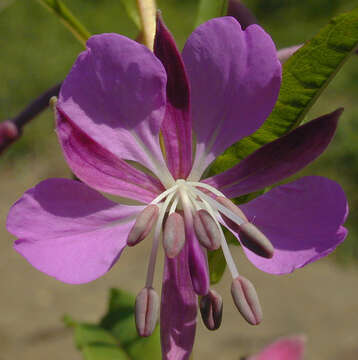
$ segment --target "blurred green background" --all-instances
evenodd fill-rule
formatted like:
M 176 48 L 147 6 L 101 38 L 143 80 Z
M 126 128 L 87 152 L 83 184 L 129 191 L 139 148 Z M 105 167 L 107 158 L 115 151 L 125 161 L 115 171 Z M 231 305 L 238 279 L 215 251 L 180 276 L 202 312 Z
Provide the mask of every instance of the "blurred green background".
M 82 47 L 59 21 L 35 0 L 0 0 L 0 120 L 4 120 L 13 116 L 35 97 L 65 77 Z M 308 115 L 308 120 L 342 106 L 345 108 L 336 137 L 326 153 L 317 161 L 304 170 L 303 174 L 317 174 L 329 177 L 337 181 L 343 186 L 349 200 L 351 212 L 347 225 L 350 231 L 349 237 L 335 254 L 337 260 L 346 264 L 358 259 L 358 225 L 355 221 L 358 210 L 358 197 L 355 186 L 358 178 L 358 104 L 356 98 L 358 90 L 358 57 L 353 56 L 340 72 Z M 312 37 L 333 16 L 357 5 L 357 1 L 347 0 L 248 0 L 244 2 L 255 13 L 261 24 L 271 35 L 279 48 L 304 42 Z M 138 34 L 134 25 L 127 17 L 119 0 L 63 0 L 92 33 L 117 32 L 133 38 Z M 53 129 L 53 120 L 51 112 L 47 111 L 26 127 L 23 137 L 0 158 L 0 171 L 4 172 L 9 167 L 21 167 L 21 162 L 40 161 L 57 141 Z M 193 28 L 198 4 L 198 0 L 158 0 L 158 6 L 162 11 L 164 19 L 176 38 L 180 48 Z

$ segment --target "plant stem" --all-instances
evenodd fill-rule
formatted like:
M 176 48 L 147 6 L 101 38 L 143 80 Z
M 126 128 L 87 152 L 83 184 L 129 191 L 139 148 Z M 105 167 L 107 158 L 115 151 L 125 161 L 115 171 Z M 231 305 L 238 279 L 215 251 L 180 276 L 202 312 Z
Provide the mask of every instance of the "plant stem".
M 156 27 L 156 23 L 155 19 L 156 15 L 156 7 L 155 0 L 137 0 L 137 5 L 140 19 L 142 28 L 143 40 L 144 45 L 146 45 L 149 49 L 153 51 L 153 46 Z
M 24 126 L 48 107 L 50 98 L 58 95 L 61 86 L 61 82 L 46 91 L 38 97 L 28 105 L 17 115 L 13 118 L 4 122 L 0 123 L 0 154 L 12 143 L 21 136 L 22 130 Z

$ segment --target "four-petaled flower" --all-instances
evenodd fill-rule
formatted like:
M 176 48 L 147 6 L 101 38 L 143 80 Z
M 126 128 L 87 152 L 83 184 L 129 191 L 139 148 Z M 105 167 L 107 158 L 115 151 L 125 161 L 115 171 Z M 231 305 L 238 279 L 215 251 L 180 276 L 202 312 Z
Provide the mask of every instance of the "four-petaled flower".
M 257 25 L 249 26 L 244 32 L 234 18 L 227 17 L 211 20 L 197 28 L 189 38 L 181 55 L 177 50 L 174 40 L 159 18 L 153 53 L 136 42 L 118 34 L 104 34 L 91 37 L 63 84 L 55 109 L 57 134 L 67 161 L 71 169 L 82 182 L 63 179 L 47 179 L 28 191 L 11 209 L 7 223 L 8 230 L 18 238 L 14 248 L 40 271 L 68 283 L 85 283 L 104 275 L 116 263 L 127 244 L 133 246 L 151 233 L 153 241 L 145 287 L 138 295 L 136 305 L 137 327 L 140 334 L 146 336 L 153 330 L 159 305 L 158 296 L 152 287 L 157 253 L 161 237 L 166 255 L 161 302 L 161 330 L 163 359 L 188 359 L 193 345 L 197 311 L 197 295 L 201 295 L 201 311 L 207 328 L 214 329 L 220 325 L 222 308 L 221 296 L 209 288 L 207 252 L 221 247 L 233 279 L 231 290 L 236 305 L 247 321 L 255 325 L 261 321 L 262 313 L 253 284 L 238 273 L 221 227 L 226 227 L 236 236 L 249 260 L 258 268 L 271 274 L 285 274 L 327 255 L 345 238 L 347 231 L 342 225 L 347 215 L 347 203 L 342 189 L 333 181 L 320 177 L 305 177 L 287 185 L 279 186 L 239 208 L 228 200 L 274 184 L 296 172 L 313 160 L 325 149 L 335 132 L 340 110 L 317 119 L 264 146 L 232 168 L 220 174 L 205 179 L 205 171 L 217 156 L 230 146 L 258 129 L 271 112 L 278 96 L 281 79 L 281 68 L 272 39 Z M 96 190 L 138 201 L 138 205 L 117 204 L 102 196 Z

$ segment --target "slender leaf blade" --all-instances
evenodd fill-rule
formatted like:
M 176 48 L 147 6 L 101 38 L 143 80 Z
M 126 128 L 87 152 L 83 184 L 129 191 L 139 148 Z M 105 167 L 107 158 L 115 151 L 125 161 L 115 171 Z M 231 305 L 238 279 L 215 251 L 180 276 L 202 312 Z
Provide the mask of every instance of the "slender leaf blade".
M 60 20 L 72 33 L 81 43 L 85 46 L 87 40 L 90 36 L 89 32 L 82 23 L 78 20 L 61 0 L 38 0 L 42 5 L 57 16 L 58 16 Z
M 226 267 L 226 262 L 225 258 L 221 249 L 217 249 L 219 250 L 212 251 L 208 251 L 208 261 L 209 267 L 210 283 L 213 284 L 217 284 L 221 279 L 225 271 Z

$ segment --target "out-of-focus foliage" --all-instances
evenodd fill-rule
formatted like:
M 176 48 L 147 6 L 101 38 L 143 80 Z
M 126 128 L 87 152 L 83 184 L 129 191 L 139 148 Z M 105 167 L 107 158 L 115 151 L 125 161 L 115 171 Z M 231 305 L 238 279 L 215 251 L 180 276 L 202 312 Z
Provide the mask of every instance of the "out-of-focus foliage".
M 107 313 L 103 317 L 98 324 L 78 323 L 66 315 L 64 321 L 67 326 L 74 329 L 74 338 L 76 347 L 81 351 L 85 360 L 108 360 L 112 359 L 121 360 L 143 360 L 141 359 L 155 360 L 161 358 L 161 351 L 158 327 L 150 337 L 145 338 L 139 337 L 135 328 L 134 309 L 135 297 L 131 294 L 119 289 L 111 289 Z

